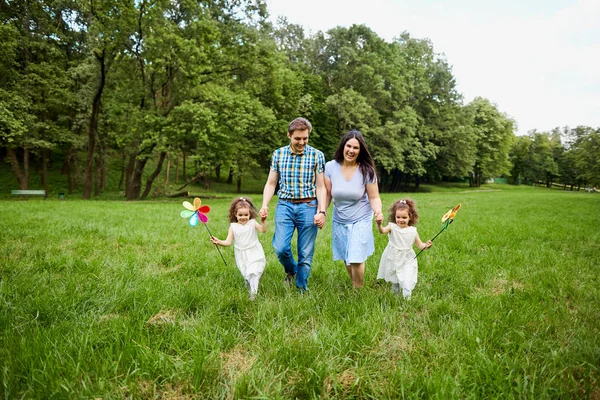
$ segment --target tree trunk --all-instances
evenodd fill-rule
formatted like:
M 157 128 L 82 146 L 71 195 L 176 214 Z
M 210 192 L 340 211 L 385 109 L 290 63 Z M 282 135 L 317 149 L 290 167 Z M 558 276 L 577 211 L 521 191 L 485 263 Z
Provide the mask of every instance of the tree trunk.
M 182 148 L 182 153 L 183 161 L 182 170 L 183 180 L 185 181 L 187 180 L 186 171 L 186 154 L 184 150 Z
M 73 189 L 77 189 L 79 184 L 80 178 L 79 174 L 80 172 L 78 166 L 78 159 L 77 152 L 75 151 L 72 159 L 73 161 Z
M 103 148 L 101 156 L 101 165 L 100 188 L 101 192 L 105 191 L 107 182 L 107 168 L 106 155 L 108 151 L 107 145 L 103 145 L 102 149 Z
M 130 201 L 138 199 L 140 197 L 141 187 L 142 186 L 141 182 L 144 168 L 147 163 L 149 159 L 149 156 L 146 156 L 141 159 L 139 159 L 135 162 L 135 166 L 130 184 L 130 186 L 127 190 L 127 200 Z
M 118 188 L 120 190 L 122 189 L 125 178 L 126 172 L 125 163 L 126 165 L 126 153 L 124 148 L 123 150 L 121 166 L 121 173 L 119 181 Z
M 170 198 L 179 197 L 189 197 L 190 194 L 189 191 L 184 191 L 173 194 L 168 195 L 166 196 Z
M 397 189 L 402 178 L 400 171 L 396 169 L 394 169 L 391 174 L 392 177 L 389 188 L 389 192 L 393 192 L 397 191 Z
M 167 163 L 166 170 L 165 185 L 166 187 L 169 183 L 170 167 L 171 165 L 170 158 L 168 154 L 167 155 Z
M 73 146 L 71 146 L 67 152 L 63 165 L 62 169 L 61 174 L 67 176 L 68 192 L 70 194 L 72 194 L 73 186 L 73 181 L 71 163 L 72 156 L 73 150 Z
M 48 193 L 48 184 L 47 173 L 48 155 L 48 151 L 49 150 L 45 149 L 42 152 L 42 162 L 41 181 L 41 185 L 45 191 L 47 197 Z
M 238 194 L 241 193 L 242 177 L 241 175 L 237 177 L 237 192 Z
M 218 182 L 220 181 L 221 165 L 219 162 L 215 167 L 215 171 L 216 181 Z
M 93 101 L 91 114 L 88 127 L 88 144 L 87 161 L 84 182 L 84 186 L 82 199 L 91 199 L 92 179 L 93 158 L 95 147 L 95 142 L 102 95 L 106 81 L 105 58 L 105 49 L 103 49 L 101 55 L 95 54 L 96 58 L 100 64 L 100 81 L 95 95 Z
M 177 156 L 175 161 L 175 165 L 176 171 L 175 170 L 176 175 L 175 179 L 175 183 L 178 184 L 179 180 L 179 157 Z
M 100 169 L 101 171 L 100 164 L 100 155 L 98 151 L 94 156 L 94 160 L 95 168 L 93 172 L 94 178 L 94 196 L 100 196 Z
M 162 151 L 159 156 L 159 160 L 156 168 L 154 172 L 148 177 L 145 189 L 141 197 L 142 200 L 146 199 L 151 190 L 152 184 L 154 180 L 160 173 L 162 169 L 162 165 L 166 156 L 166 152 Z
M 126 171 L 125 176 L 125 194 L 127 198 L 129 195 L 128 193 L 130 189 L 132 182 L 134 171 L 135 166 L 135 162 L 137 154 L 136 152 L 133 153 L 129 155 L 129 160 Z
M 27 189 L 27 181 L 26 177 L 24 173 L 21 169 L 19 163 L 17 155 L 14 149 L 10 147 L 7 147 L 7 155 L 10 161 L 13 172 L 17 180 L 19 187 L 22 191 Z
M 200 173 L 198 173 L 192 178 L 188 181 L 182 186 L 176 189 L 176 190 L 180 190 L 184 188 L 193 182 L 198 181 L 201 176 Z
M 28 148 L 24 148 L 23 151 L 23 171 L 25 179 L 25 189 L 28 189 L 29 173 L 30 167 L 29 156 L 30 154 Z
M 234 170 L 233 167 L 230 167 L 229 173 L 227 181 L 227 184 L 232 184 L 233 180 L 233 174 Z

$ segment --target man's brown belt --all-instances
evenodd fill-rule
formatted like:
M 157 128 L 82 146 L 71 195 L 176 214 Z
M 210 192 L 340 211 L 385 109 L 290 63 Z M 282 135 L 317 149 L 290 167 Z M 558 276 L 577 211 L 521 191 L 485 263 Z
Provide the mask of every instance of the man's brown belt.
M 295 204 L 302 203 L 307 203 L 317 199 L 315 198 L 317 197 L 313 197 L 311 198 L 293 199 L 280 199 L 287 202 L 290 202 Z

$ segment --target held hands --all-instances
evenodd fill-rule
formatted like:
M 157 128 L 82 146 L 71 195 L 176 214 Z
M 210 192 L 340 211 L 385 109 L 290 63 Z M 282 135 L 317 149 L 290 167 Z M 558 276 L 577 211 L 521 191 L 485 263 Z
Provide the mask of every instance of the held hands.
M 315 225 L 320 229 L 322 229 L 325 224 L 326 218 L 324 213 L 318 212 L 314 217 L 314 225 Z
M 261 218 L 261 222 L 264 217 L 265 220 L 268 216 L 268 207 L 264 206 L 259 210 L 259 214 Z
M 377 225 L 381 225 L 383 221 L 384 217 L 382 212 L 380 211 L 376 211 L 374 212 L 375 220 Z

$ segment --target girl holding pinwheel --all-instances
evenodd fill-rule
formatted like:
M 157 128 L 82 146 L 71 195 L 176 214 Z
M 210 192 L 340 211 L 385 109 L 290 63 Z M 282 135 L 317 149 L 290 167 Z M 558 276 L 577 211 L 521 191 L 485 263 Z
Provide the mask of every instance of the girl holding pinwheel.
M 261 218 L 259 224 L 256 220 L 257 211 L 249 198 L 240 197 L 233 200 L 229 209 L 228 217 L 230 221 L 230 226 L 227 238 L 225 240 L 221 240 L 211 235 L 210 241 L 216 245 L 225 246 L 229 246 L 234 242 L 234 251 L 236 263 L 239 270 L 249 286 L 250 299 L 254 300 L 257 294 L 259 281 L 266 264 L 266 260 L 263 248 L 258 239 L 257 231 L 262 233 L 266 232 L 266 218 Z
M 385 280 L 392 283 L 392 291 L 399 295 L 401 287 L 403 297 L 409 300 L 417 281 L 418 269 L 417 259 L 412 246 L 417 246 L 421 251 L 432 246 L 431 240 L 422 243 L 415 226 L 418 221 L 418 215 L 414 201 L 410 199 L 401 199 L 391 205 L 389 217 L 389 222 L 387 226 L 382 226 L 382 221 L 377 221 L 378 230 L 382 234 L 387 234 L 390 240 L 381 257 L 377 278 Z

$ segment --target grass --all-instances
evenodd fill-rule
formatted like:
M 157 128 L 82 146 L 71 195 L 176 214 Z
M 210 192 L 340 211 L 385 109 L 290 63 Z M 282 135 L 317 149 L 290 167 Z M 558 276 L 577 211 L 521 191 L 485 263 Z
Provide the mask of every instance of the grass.
M 463 203 L 455 223 L 435 240 L 433 248 L 419 256 L 419 281 L 410 302 L 392 294 L 389 285 L 375 280 L 379 258 L 388 238 L 376 233 L 376 252 L 367 263 L 365 288 L 353 291 L 343 265 L 331 262 L 330 223 L 319 233 L 308 294 L 300 295 L 282 285 L 284 274 L 272 251 L 273 218 L 268 219 L 269 232 L 260 236 L 268 261 L 255 303 L 249 300 L 230 248 L 221 248 L 229 266 L 225 266 L 203 227 L 190 228 L 179 216 L 182 201 L 143 202 L 0 200 L 3 213 L 0 223 L 0 373 L 4 398 L 442 398 L 600 398 L 600 356 L 599 326 L 600 196 L 588 193 L 498 186 L 498 190 L 469 191 L 459 189 L 410 194 L 418 203 L 421 221 L 418 227 L 422 239 L 430 238 L 440 229 L 439 218 L 452 206 Z M 205 200 L 211 207 L 209 227 L 216 236 L 226 235 L 229 198 Z M 386 208 L 400 195 L 384 194 Z

